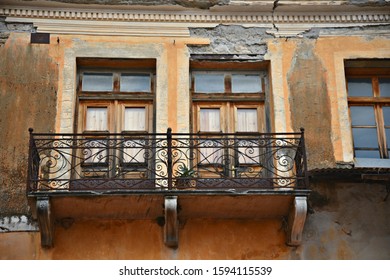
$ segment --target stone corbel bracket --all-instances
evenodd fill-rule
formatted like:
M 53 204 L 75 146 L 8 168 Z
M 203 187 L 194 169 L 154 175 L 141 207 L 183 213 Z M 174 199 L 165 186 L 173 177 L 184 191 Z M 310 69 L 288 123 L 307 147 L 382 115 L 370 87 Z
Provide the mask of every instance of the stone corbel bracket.
M 170 247 L 176 248 L 178 245 L 178 227 L 179 225 L 177 209 L 177 196 L 167 196 L 164 201 L 165 210 L 165 214 L 164 237 L 164 241 L 167 246 Z
M 288 219 L 287 243 L 287 245 L 292 246 L 300 246 L 302 239 L 302 234 L 306 218 L 307 212 L 307 197 L 294 197 L 294 202 L 291 208 Z
M 36 203 L 37 217 L 40 230 L 41 238 L 41 246 L 44 247 L 49 248 L 53 247 L 54 228 L 54 224 L 52 214 L 50 201 L 49 197 L 38 197 Z

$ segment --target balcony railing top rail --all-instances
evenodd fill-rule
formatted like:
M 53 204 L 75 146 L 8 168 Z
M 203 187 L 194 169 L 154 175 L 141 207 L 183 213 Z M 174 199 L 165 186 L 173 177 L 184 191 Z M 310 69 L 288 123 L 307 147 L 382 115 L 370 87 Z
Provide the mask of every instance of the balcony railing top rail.
M 303 128 L 299 133 L 180 133 L 172 133 L 170 128 L 166 133 L 135 133 L 127 132 L 119 134 L 101 133 L 66 134 L 36 134 L 30 128 L 30 142 L 27 193 L 32 194 L 45 192 L 72 191 L 88 191 L 189 190 L 265 190 L 308 189 L 308 182 Z

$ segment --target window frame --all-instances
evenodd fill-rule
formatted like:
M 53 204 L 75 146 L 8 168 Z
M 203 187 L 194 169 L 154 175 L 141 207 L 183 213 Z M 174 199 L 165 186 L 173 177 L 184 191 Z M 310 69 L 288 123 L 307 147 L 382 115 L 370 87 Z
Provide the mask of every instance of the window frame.
M 258 63 L 248 62 L 213 62 L 196 62 L 191 65 L 190 74 L 191 120 L 191 130 L 195 133 L 199 134 L 200 141 L 205 138 L 211 141 L 215 136 L 217 144 L 220 138 L 218 133 L 227 133 L 235 140 L 234 134 L 247 135 L 249 140 L 251 134 L 256 133 L 263 133 L 267 132 L 266 115 L 268 103 L 266 97 L 268 89 L 269 77 L 268 70 L 263 64 L 262 68 Z M 237 152 L 239 148 L 237 146 L 237 151 L 222 151 L 224 160 L 207 163 L 202 161 L 202 155 L 197 154 L 197 161 L 191 164 L 199 168 L 200 176 L 210 177 L 217 176 L 213 173 L 222 173 L 234 177 L 239 177 L 241 173 L 244 174 L 247 167 L 254 168 L 253 164 L 257 165 L 257 162 L 244 162 Z M 206 73 L 219 74 L 224 74 L 224 92 L 195 92 L 195 74 L 208 74 Z M 237 74 L 240 75 L 258 75 L 260 83 L 260 91 L 256 92 L 233 92 L 233 82 L 232 77 Z M 255 109 L 257 116 L 257 131 L 249 132 L 241 132 L 237 130 L 237 110 L 241 108 L 244 109 Z M 210 132 L 200 130 L 200 109 L 219 109 L 221 132 L 214 131 Z M 227 165 L 226 159 L 235 159 Z M 261 166 L 258 170 L 262 170 Z
M 390 146 L 387 145 L 385 120 L 384 119 L 382 108 L 390 106 L 390 97 L 380 97 L 379 78 L 390 78 L 390 68 L 367 67 L 363 68 L 359 67 L 348 67 L 345 69 L 346 83 L 346 88 L 348 104 L 348 113 L 350 122 L 352 145 L 355 161 L 357 162 L 357 166 L 363 165 L 364 166 L 372 164 L 376 165 L 378 161 L 388 161 L 388 165 L 390 164 L 389 153 Z M 378 145 L 377 148 L 372 148 L 364 147 L 356 149 L 354 143 L 355 141 L 352 133 L 353 128 L 366 127 L 372 127 L 374 126 L 353 125 L 351 110 L 351 107 L 358 107 L 360 106 L 368 106 L 373 108 L 375 120 L 375 125 L 377 136 Z M 349 96 L 348 89 L 348 80 L 354 78 L 367 79 L 371 79 L 372 96 Z M 356 150 L 363 150 L 367 151 L 372 150 L 378 150 L 379 154 L 379 158 L 356 157 Z
M 96 67 L 93 61 L 90 66 L 82 62 L 77 71 L 77 101 L 75 111 L 75 118 L 74 131 L 81 134 L 85 134 L 88 139 L 95 139 L 108 141 L 122 135 L 124 143 L 135 138 L 134 143 L 137 141 L 148 141 L 143 134 L 154 133 L 155 129 L 155 122 L 156 66 L 152 67 L 151 63 L 147 61 L 143 65 L 141 61 L 134 61 L 120 60 L 118 67 L 108 60 L 98 60 L 100 64 Z M 95 177 L 107 176 L 113 178 L 117 176 L 112 173 L 117 169 L 123 171 L 123 176 L 132 176 L 133 173 L 147 170 L 150 163 L 148 158 L 140 162 L 137 156 L 128 162 L 126 159 L 126 147 L 123 147 L 123 151 L 119 150 L 115 151 L 108 149 L 105 155 L 114 157 L 114 162 L 115 168 L 109 166 L 109 162 L 102 164 L 97 164 L 93 162 L 85 164 L 81 164 L 79 174 L 86 172 L 99 170 Z M 83 91 L 83 77 L 84 73 L 94 73 L 98 74 L 103 73 L 112 74 L 112 90 L 108 91 Z M 120 91 L 121 74 L 149 75 L 150 79 L 149 88 L 149 92 L 141 91 Z M 102 107 L 107 108 L 107 131 L 98 131 L 86 130 L 87 114 L 87 110 L 91 107 Z M 145 108 L 145 129 L 141 131 L 139 130 L 125 130 L 125 112 L 126 108 Z M 129 158 L 132 158 L 133 154 L 129 153 Z
M 265 70 L 261 69 L 257 71 L 251 70 L 235 70 L 229 69 L 225 70 L 201 69 L 193 69 L 190 73 L 190 90 L 191 98 L 193 102 L 200 101 L 258 101 L 265 102 L 266 80 L 266 75 Z M 216 74 L 224 74 L 224 91 L 215 93 L 216 92 L 195 92 L 195 74 L 207 74 L 209 73 Z M 232 75 L 236 74 L 249 75 L 259 75 L 261 83 L 261 91 L 257 92 L 232 92 Z
M 106 99 L 129 100 L 153 100 L 155 95 L 155 83 L 156 77 L 155 70 L 149 69 L 113 69 L 109 67 L 105 68 L 103 67 L 99 68 L 91 67 L 83 67 L 78 70 L 77 76 L 78 82 L 78 86 L 77 91 L 79 100 L 97 99 L 100 100 Z M 113 74 L 112 84 L 113 82 L 112 91 L 83 91 L 83 77 L 84 73 L 109 74 Z M 142 91 L 120 91 L 121 75 L 123 74 L 133 74 L 137 75 L 144 74 L 150 74 L 150 92 Z

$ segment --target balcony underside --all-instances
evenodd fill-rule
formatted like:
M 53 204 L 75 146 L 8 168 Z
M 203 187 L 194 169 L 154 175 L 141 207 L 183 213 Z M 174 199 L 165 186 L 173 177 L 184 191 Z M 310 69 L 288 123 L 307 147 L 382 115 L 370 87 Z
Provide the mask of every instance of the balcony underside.
M 180 194 L 177 199 L 178 205 L 178 220 L 196 218 L 229 219 L 254 219 L 277 218 L 287 216 L 291 207 L 294 196 L 288 195 L 271 195 L 253 194 L 249 195 L 193 194 Z M 94 195 L 74 196 L 58 196 L 50 198 L 54 219 L 59 220 L 69 218 L 78 219 L 157 219 L 164 216 L 164 200 L 165 196 L 160 194 L 135 194 L 131 195 L 108 195 L 98 196 Z

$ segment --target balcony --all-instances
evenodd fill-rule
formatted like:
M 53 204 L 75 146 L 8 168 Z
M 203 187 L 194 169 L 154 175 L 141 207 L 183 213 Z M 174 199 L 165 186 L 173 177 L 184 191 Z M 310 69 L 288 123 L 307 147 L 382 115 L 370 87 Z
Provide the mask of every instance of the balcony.
M 177 246 L 179 220 L 193 218 L 244 218 L 255 219 L 288 217 L 289 223 L 288 244 L 298 245 L 306 214 L 306 198 L 309 193 L 308 178 L 303 130 L 298 133 L 281 133 L 189 134 L 173 133 L 168 128 L 167 133 L 145 134 L 124 133 L 120 134 L 91 133 L 77 134 L 36 134 L 30 128 L 30 142 L 28 172 L 27 194 L 40 224 L 42 245 L 51 247 L 53 243 L 53 219 L 74 218 L 154 219 L 163 218 L 164 224 L 165 241 L 168 246 Z
M 160 191 L 175 192 L 179 191 L 240 192 L 265 192 L 292 191 L 299 192 L 308 188 L 308 182 L 303 133 L 279 133 L 259 134 L 247 133 L 225 134 L 173 134 L 169 128 L 167 134 L 36 134 L 31 131 L 27 193 L 31 195 L 42 193 L 94 191 L 92 192 L 156 192 Z

